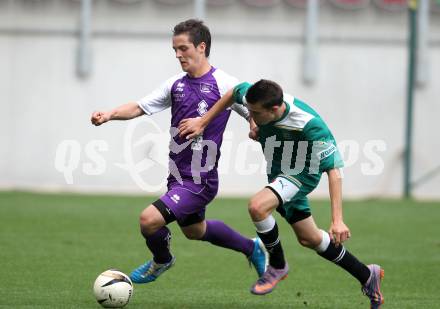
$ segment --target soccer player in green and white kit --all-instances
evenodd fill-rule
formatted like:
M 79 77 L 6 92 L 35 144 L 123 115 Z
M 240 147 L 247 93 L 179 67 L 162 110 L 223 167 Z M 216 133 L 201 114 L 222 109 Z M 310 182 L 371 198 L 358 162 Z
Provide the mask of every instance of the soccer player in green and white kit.
M 269 184 L 250 199 L 249 212 L 255 225 L 259 236 L 270 254 L 268 269 L 251 288 L 252 294 L 263 295 L 271 292 L 279 282 L 287 276 L 289 267 L 285 259 L 278 233 L 278 228 L 272 213 L 275 209 L 284 217 L 291 226 L 300 244 L 316 251 L 319 255 L 343 268 L 360 282 L 365 295 L 369 297 L 372 308 L 379 308 L 384 300 L 379 286 L 385 272 L 380 266 L 374 264 L 366 266 L 343 247 L 343 242 L 350 238 L 350 231 L 343 221 L 342 208 L 342 186 L 340 170 L 343 163 L 334 138 L 324 121 L 313 109 L 303 102 L 283 92 L 277 83 L 267 80 L 261 80 L 254 84 L 242 83 L 229 91 L 205 114 L 200 118 L 184 119 L 179 126 L 180 134 L 191 138 L 199 134 L 216 115 L 236 102 L 247 107 L 256 126 L 248 135 L 261 143 L 267 163 L 267 169 Z M 316 188 L 323 172 L 327 173 L 329 181 L 329 191 L 331 203 L 331 225 L 328 232 L 317 227 L 311 214 L 307 195 Z

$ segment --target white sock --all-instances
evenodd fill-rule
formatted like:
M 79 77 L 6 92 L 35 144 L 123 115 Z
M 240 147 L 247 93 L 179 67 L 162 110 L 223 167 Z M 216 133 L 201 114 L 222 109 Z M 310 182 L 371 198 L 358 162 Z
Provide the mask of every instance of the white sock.
M 268 217 L 261 221 L 255 222 L 253 222 L 255 226 L 258 233 L 266 233 L 270 231 L 274 228 L 276 222 L 275 221 L 274 217 L 271 215 L 268 216 Z
M 321 253 L 327 250 L 328 247 L 330 243 L 330 238 L 327 232 L 321 229 L 322 235 L 322 240 L 320 244 L 316 247 L 314 248 L 316 252 Z

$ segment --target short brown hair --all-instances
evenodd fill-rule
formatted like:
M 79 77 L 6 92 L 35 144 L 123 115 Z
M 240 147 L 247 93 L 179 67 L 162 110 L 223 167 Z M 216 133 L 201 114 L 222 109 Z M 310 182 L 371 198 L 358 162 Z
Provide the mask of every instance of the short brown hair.
M 280 106 L 283 101 L 283 93 L 282 88 L 278 84 L 274 82 L 269 80 L 261 79 L 249 88 L 246 95 L 246 101 L 250 104 L 254 104 L 258 102 L 261 103 L 264 108 L 270 108 L 274 106 Z
M 211 36 L 209 28 L 201 20 L 193 19 L 189 19 L 178 24 L 174 27 L 173 34 L 175 36 L 185 33 L 188 33 L 190 40 L 196 48 L 201 42 L 205 42 L 206 46 L 205 53 L 205 57 L 209 57 L 210 53 L 211 41 Z

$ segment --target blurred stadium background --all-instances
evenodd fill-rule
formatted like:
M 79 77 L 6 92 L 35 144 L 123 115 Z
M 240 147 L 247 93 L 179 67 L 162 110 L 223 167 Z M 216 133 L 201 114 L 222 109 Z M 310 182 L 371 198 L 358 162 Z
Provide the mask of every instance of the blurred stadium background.
M 440 217 L 440 165 L 437 121 L 440 113 L 440 1 L 358 0 L 0 0 L 0 202 L 0 308 L 97 308 L 91 292 L 92 283 L 98 274 L 107 268 L 115 267 L 127 272 L 148 256 L 137 223 L 139 212 L 165 190 L 169 111 L 129 122 L 113 122 L 97 128 L 91 125 L 89 119 L 93 110 L 104 110 L 144 96 L 181 69 L 171 47 L 171 31 L 175 24 L 192 16 L 205 20 L 213 35 L 211 63 L 242 80 L 255 81 L 261 78 L 275 79 L 289 92 L 314 106 L 332 128 L 346 161 L 344 188 L 344 214 L 353 236 L 346 246 L 367 263 L 379 263 L 387 270 L 384 285 L 386 308 L 439 308 L 440 243 L 437 236 Z M 255 279 L 242 257 L 237 254 L 193 241 L 186 241 L 175 224 L 170 225 L 173 232 L 173 251 L 179 259 L 175 268 L 153 285 L 137 287 L 130 308 L 339 308 L 368 308 L 366 299 L 347 275 L 296 244 L 289 226 L 278 217 L 286 254 L 294 270 L 275 293 L 263 298 L 256 298 L 247 291 Z M 265 183 L 263 158 L 257 145 L 247 139 L 247 125 L 234 114 L 228 125 L 222 149 L 219 197 L 208 208 L 207 217 L 223 220 L 246 235 L 255 234 L 246 209 L 247 198 Z M 328 228 L 329 208 L 326 198 L 327 183 L 324 177 L 311 206 L 319 226 Z M 416 65 L 410 71 L 411 54 Z M 409 10 L 409 5 L 417 5 L 417 10 Z M 402 195 L 416 198 L 401 200 Z
M 152 151 L 152 156 L 166 156 L 169 112 L 165 111 L 150 118 L 160 127 L 151 129 L 151 123 L 130 126 L 128 122 L 112 123 L 96 129 L 88 123 L 91 111 L 106 109 L 146 95 L 166 79 L 180 71 L 171 46 L 171 28 L 179 21 L 195 16 L 205 19 L 213 34 L 211 63 L 242 80 L 255 81 L 261 78 L 275 79 L 289 92 L 314 106 L 329 123 L 342 149 L 346 162 L 344 192 L 349 197 L 398 197 L 404 193 L 404 163 L 408 82 L 408 43 L 410 30 L 407 0 L 339 0 L 317 1 L 245 0 L 239 1 L 217 0 L 196 1 L 174 0 L 58 0 L 0 0 L 0 100 L 3 111 L 0 115 L 1 137 L 0 188 L 11 189 L 144 193 L 145 183 L 163 192 L 162 181 L 167 175 L 166 164 L 156 164 L 145 170 L 132 168 Z M 413 195 L 420 198 L 438 198 L 440 181 L 436 122 L 440 111 L 440 1 L 418 1 L 418 64 L 413 113 L 412 144 L 412 169 Z M 257 145 L 247 140 L 246 124 L 233 115 L 226 132 L 221 163 L 221 195 L 247 196 L 262 186 L 265 180 L 261 153 Z M 326 192 L 325 178 L 315 195 L 324 196 Z M 154 134 L 143 139 L 147 131 Z

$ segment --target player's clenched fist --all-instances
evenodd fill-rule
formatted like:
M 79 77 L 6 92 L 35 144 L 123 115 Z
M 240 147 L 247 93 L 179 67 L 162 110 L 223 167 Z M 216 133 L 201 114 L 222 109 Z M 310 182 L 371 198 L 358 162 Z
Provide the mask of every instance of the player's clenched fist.
M 257 127 L 253 128 L 251 128 L 249 132 L 249 138 L 251 138 L 253 140 L 257 141 L 258 139 L 258 134 L 259 128 Z
M 91 121 L 93 125 L 98 126 L 110 120 L 110 118 L 109 114 L 104 112 L 97 111 L 92 113 Z

